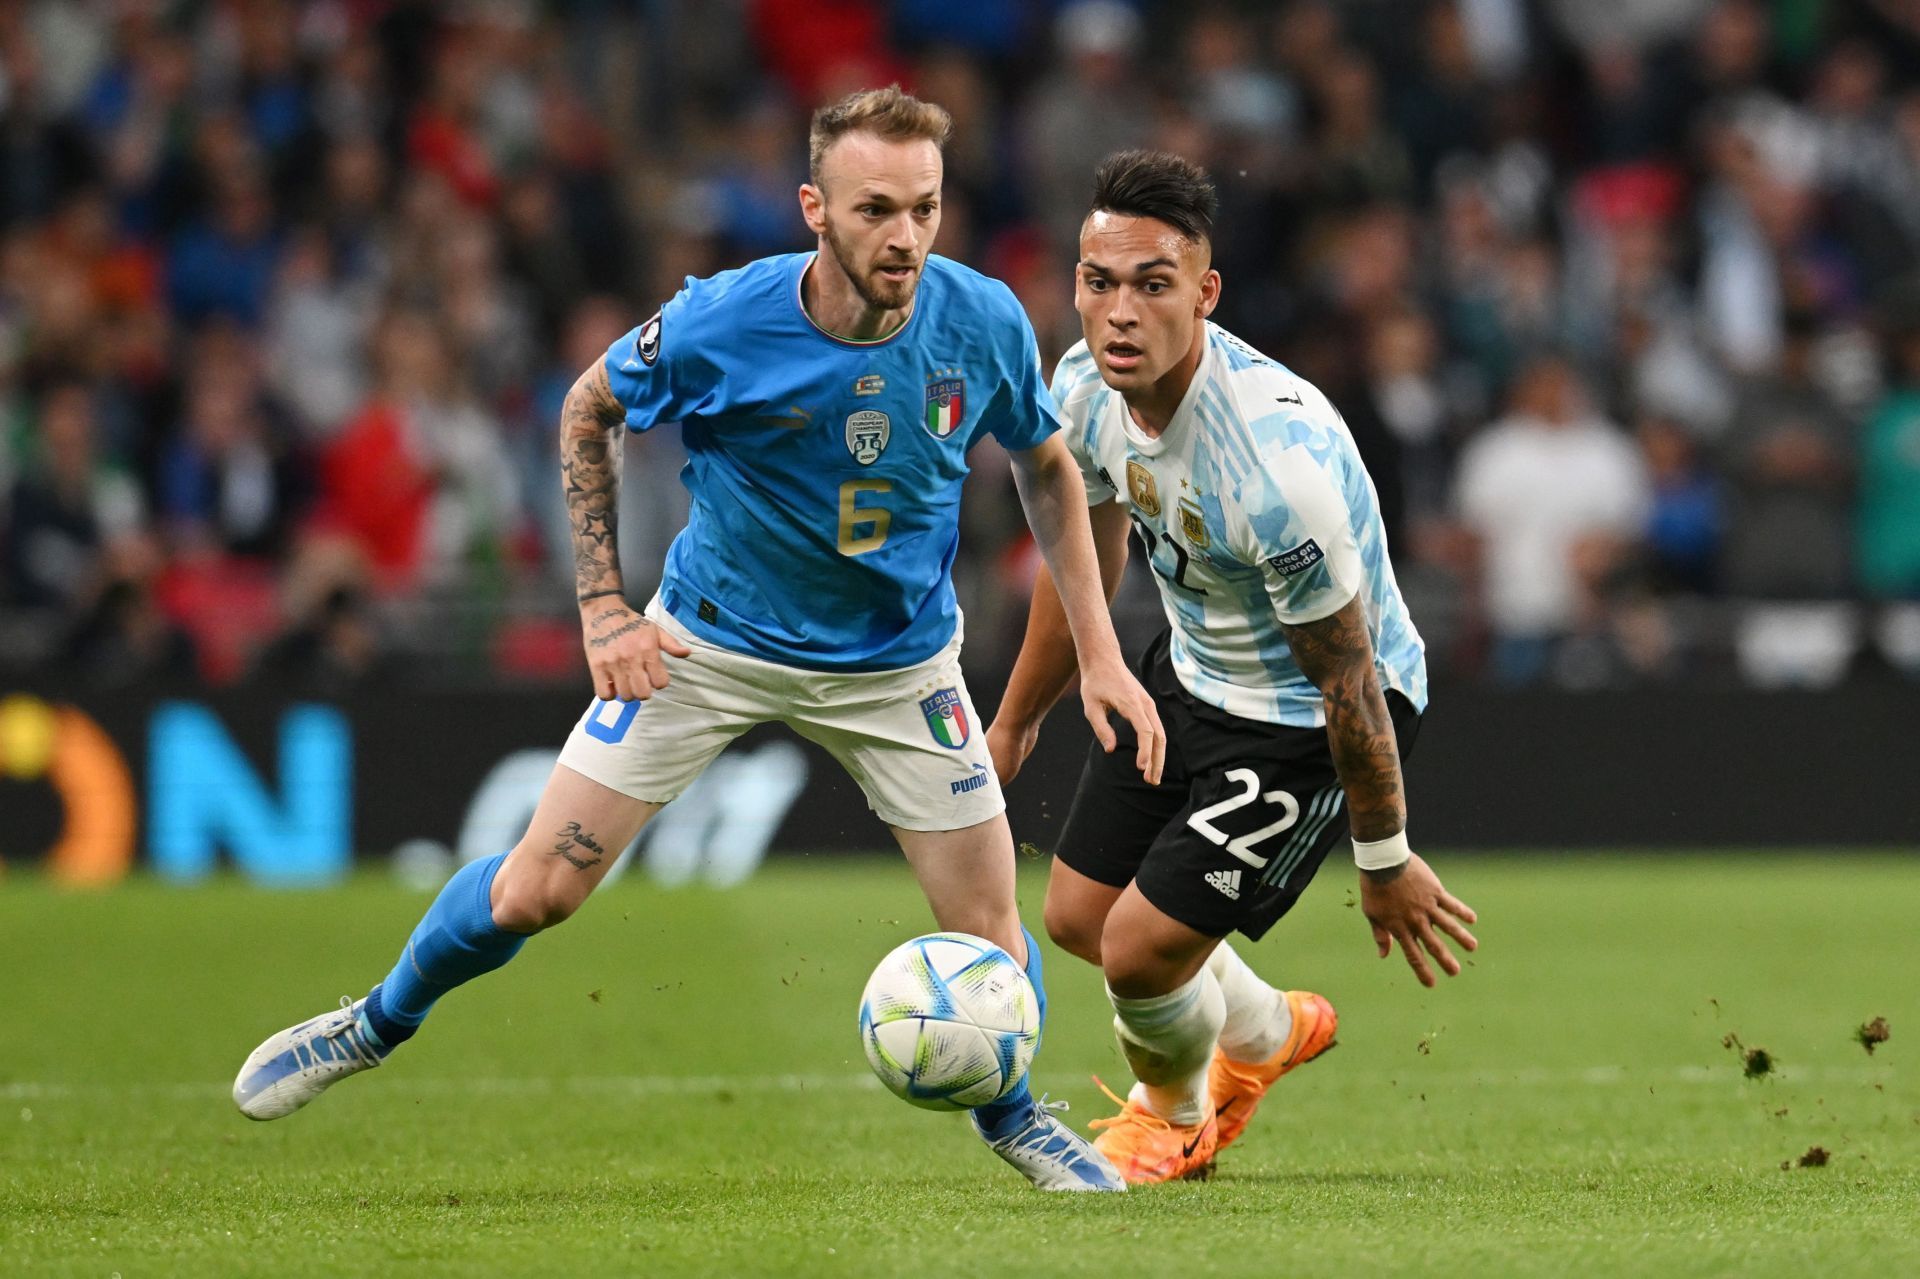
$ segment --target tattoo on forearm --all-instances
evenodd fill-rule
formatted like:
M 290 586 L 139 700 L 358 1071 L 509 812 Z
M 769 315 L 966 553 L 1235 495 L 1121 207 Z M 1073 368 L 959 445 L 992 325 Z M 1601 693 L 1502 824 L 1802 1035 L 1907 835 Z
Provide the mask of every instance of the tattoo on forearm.
M 562 410 L 561 440 L 565 498 L 571 526 L 576 572 L 576 595 L 621 589 L 622 584 L 617 552 L 617 501 L 621 456 L 614 433 L 625 415 L 609 389 L 604 369 L 597 364 L 582 375 L 568 395 Z
M 645 619 L 637 619 L 601 635 L 595 635 L 587 641 L 589 647 L 598 649 L 607 646 L 619 638 L 637 631 L 649 624 Z
M 578 822 L 569 822 L 557 832 L 558 841 L 551 852 L 569 863 L 577 870 L 584 871 L 604 860 L 605 851 L 591 833 L 584 832 Z M 586 858 L 577 854 L 580 849 L 590 852 L 594 855 Z
M 1365 840 L 1386 838 L 1405 828 L 1405 798 L 1396 733 L 1373 664 L 1372 648 L 1362 606 L 1357 599 L 1337 613 L 1316 623 L 1284 627 L 1295 661 L 1323 694 L 1330 746 L 1348 805 L 1353 836 Z

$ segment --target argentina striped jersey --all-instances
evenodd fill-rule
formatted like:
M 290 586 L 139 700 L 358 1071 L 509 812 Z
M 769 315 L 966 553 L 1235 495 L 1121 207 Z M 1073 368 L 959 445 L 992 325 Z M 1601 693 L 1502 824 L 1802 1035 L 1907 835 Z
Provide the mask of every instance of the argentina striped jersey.
M 1299 727 L 1325 726 L 1322 696 L 1294 661 L 1282 627 L 1327 618 L 1358 595 L 1364 599 L 1380 680 L 1424 711 L 1428 697 L 1424 650 L 1393 575 L 1374 488 L 1343 420 L 1320 390 L 1209 321 L 1203 355 L 1187 393 L 1165 431 L 1151 439 L 1132 421 L 1120 394 L 1105 386 L 1084 341 L 1068 351 L 1051 384 L 1067 424 L 1064 437 L 1081 468 L 1090 507 L 1117 500 L 1125 506 L 1145 545 L 1171 627 L 1171 659 L 1180 681 L 1197 699 L 1242 718 Z

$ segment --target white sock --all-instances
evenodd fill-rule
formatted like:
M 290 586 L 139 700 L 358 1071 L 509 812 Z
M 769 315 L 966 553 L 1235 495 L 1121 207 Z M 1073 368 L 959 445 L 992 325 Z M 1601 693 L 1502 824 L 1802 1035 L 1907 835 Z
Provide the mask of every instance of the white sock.
M 1233 950 L 1229 944 L 1222 940 L 1210 957 L 1206 968 L 1222 990 L 1225 1014 L 1219 1037 L 1220 1046 L 1229 1059 L 1247 1064 L 1268 1061 L 1283 1048 L 1292 1028 L 1292 1013 L 1285 996 L 1262 980 Z
M 1107 991 L 1116 1011 L 1115 1030 L 1124 1053 L 1141 1087 L 1144 1101 L 1150 1111 L 1173 1124 L 1190 1127 L 1202 1122 L 1206 1111 L 1208 1067 L 1226 1011 L 1218 982 L 1205 967 L 1192 980 L 1168 994 L 1141 999 L 1126 999 Z

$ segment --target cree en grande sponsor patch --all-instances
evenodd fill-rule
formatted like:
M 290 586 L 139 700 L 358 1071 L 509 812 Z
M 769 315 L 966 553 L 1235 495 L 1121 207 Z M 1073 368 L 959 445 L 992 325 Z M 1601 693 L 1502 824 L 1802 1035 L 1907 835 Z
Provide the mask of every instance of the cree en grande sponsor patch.
M 1310 539 L 1293 549 L 1269 558 L 1268 563 L 1281 574 L 1289 576 L 1295 575 L 1321 562 L 1325 557 L 1316 540 Z

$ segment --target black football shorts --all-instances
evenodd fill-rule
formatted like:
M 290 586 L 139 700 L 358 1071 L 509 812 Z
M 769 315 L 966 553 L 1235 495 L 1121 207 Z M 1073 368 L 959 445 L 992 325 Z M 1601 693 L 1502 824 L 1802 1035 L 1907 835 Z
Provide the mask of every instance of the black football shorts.
M 1330 850 L 1348 837 L 1345 798 L 1338 781 L 1325 729 L 1292 727 L 1237 717 L 1194 698 L 1177 679 L 1169 653 L 1170 633 L 1164 632 L 1148 646 L 1134 669 L 1154 698 L 1169 740 L 1161 783 L 1147 784 L 1134 765 L 1136 740 L 1130 725 L 1115 717 L 1119 743 L 1110 755 L 1093 743 L 1056 854 L 1078 873 L 1118 888 L 1134 881 L 1149 902 L 1173 919 L 1212 937 L 1238 931 L 1257 940 L 1293 906 Z M 1403 761 L 1418 731 L 1421 716 L 1399 691 L 1385 692 Z

